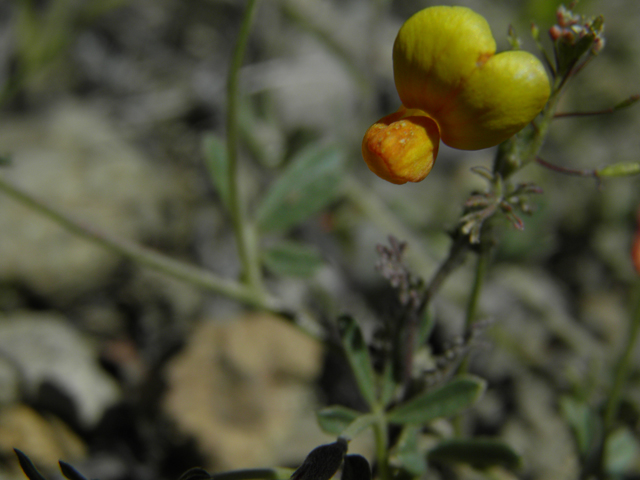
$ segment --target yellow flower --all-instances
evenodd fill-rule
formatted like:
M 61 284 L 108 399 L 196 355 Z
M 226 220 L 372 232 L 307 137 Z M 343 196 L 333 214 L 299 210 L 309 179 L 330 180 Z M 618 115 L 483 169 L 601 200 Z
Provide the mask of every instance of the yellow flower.
M 446 145 L 459 149 L 474 150 L 491 147 L 507 139 L 532 121 L 545 105 L 550 93 L 548 77 L 540 61 L 528 52 L 512 51 L 495 54 L 496 45 L 486 20 L 468 8 L 438 6 L 424 9 L 411 17 L 400 29 L 393 48 L 394 74 L 396 86 L 403 108 L 394 114 L 385 117 L 368 129 L 363 142 L 363 156 L 372 171 L 387 180 L 397 183 L 420 181 L 429 173 L 437 155 L 439 136 Z M 407 132 L 414 132 L 410 147 L 404 147 Z M 424 119 L 431 118 L 437 127 L 434 137 L 433 126 Z M 403 127 L 395 128 L 394 122 L 404 122 Z M 394 139 L 396 133 L 404 137 Z

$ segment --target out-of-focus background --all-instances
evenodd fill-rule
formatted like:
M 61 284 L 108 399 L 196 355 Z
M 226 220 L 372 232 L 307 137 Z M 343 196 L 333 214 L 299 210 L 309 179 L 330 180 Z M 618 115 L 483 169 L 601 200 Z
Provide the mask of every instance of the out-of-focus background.
M 71 463 L 88 478 L 170 480 L 197 464 L 213 471 L 256 466 L 296 466 L 313 447 L 328 440 L 315 424 L 314 409 L 330 402 L 359 407 L 341 359 L 276 318 L 145 269 L 78 238 L 6 196 L 0 194 L 0 479 L 21 479 L 11 448 L 21 448 L 52 479 L 59 458 Z M 224 133 L 226 74 L 245 4 L 236 0 L 7 0 L 0 2 L 0 153 L 11 162 L 0 167 L 0 174 L 50 204 L 88 223 L 232 278 L 239 272 L 231 226 L 203 163 L 202 136 Z M 241 75 L 241 173 L 251 212 L 258 206 L 260 194 L 297 153 L 311 144 L 334 144 L 345 154 L 345 192 L 326 208 L 285 235 L 314 247 L 323 260 L 307 279 L 269 276 L 269 287 L 294 304 L 310 305 L 327 322 L 346 310 L 365 322 L 388 313 L 390 293 L 375 269 L 375 246 L 392 234 L 409 241 L 409 263 L 427 279 L 448 250 L 448 236 L 470 191 L 485 187 L 470 167 L 491 165 L 494 149 L 463 153 L 443 146 L 431 175 L 418 185 L 392 186 L 372 175 L 359 155 L 361 136 L 370 124 L 399 106 L 392 79 L 391 47 L 399 26 L 414 12 L 435 2 L 407 0 L 263 0 L 259 7 Z M 569 428 L 560 411 L 563 395 L 576 395 L 593 404 L 600 402 L 629 321 L 628 287 L 635 277 L 629 254 L 640 197 L 638 177 L 605 180 L 599 189 L 592 180 L 559 175 L 532 164 L 518 175 L 544 188 L 522 233 L 506 225 L 480 304 L 481 316 L 493 320 L 482 349 L 473 353 L 471 370 L 489 380 L 489 391 L 468 419 L 476 433 L 502 437 L 524 455 L 526 478 L 576 478 L 577 460 Z M 606 47 L 570 86 L 559 110 L 600 110 L 640 91 L 640 3 L 635 0 L 582 0 L 577 10 L 587 15 L 604 14 Z M 615 162 L 638 161 L 640 148 L 640 107 L 610 115 L 557 120 L 543 154 L 545 160 L 571 168 L 595 168 Z M 556 0 L 468 0 L 457 2 L 487 17 L 500 49 L 507 49 L 506 31 L 512 24 L 528 50 L 536 52 L 528 30 L 532 20 L 544 31 L 555 23 Z M 470 261 L 450 278 L 435 305 L 439 339 L 459 335 L 472 278 Z M 623 410 L 630 426 L 640 421 L 640 369 L 637 357 Z M 638 439 L 628 442 L 620 472 L 640 472 Z M 402 231 L 376 213 L 375 202 L 382 202 Z M 352 448 L 371 458 L 370 441 L 363 437 Z

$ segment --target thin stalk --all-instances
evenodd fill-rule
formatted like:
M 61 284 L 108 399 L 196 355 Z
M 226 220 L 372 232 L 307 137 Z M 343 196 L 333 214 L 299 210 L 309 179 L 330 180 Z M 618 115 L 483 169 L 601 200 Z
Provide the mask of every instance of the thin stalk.
M 439 290 L 446 279 L 464 260 L 470 246 L 467 237 L 459 237 L 452 242 L 448 256 L 435 273 L 428 284 L 423 294 L 418 311 L 421 314 L 428 305 L 431 300 Z
M 226 128 L 229 194 L 229 209 L 231 213 L 232 220 L 239 258 L 243 269 L 243 280 L 252 288 L 258 292 L 263 292 L 260 266 L 257 256 L 257 245 L 255 229 L 245 217 L 245 208 L 239 190 L 237 168 L 239 131 L 239 74 L 242 64 L 251 28 L 257 9 L 257 0 L 248 0 L 229 70 L 227 81 L 227 105 Z
M 529 163 L 537 158 L 547 136 L 549 129 L 554 118 L 564 83 L 562 79 L 556 78 L 553 85 L 551 94 L 540 119 L 535 125 L 535 133 L 531 141 L 528 151 L 522 160 L 520 168 L 524 167 Z
M 240 302 L 257 307 L 272 311 L 276 310 L 278 302 L 274 299 L 255 292 L 252 288 L 235 281 L 224 279 L 206 270 L 169 257 L 137 244 L 111 235 L 70 216 L 50 206 L 28 193 L 8 182 L 0 174 L 0 190 L 17 201 L 43 215 L 73 233 L 91 241 L 114 253 L 124 256 L 140 264 L 213 292 L 224 295 Z
M 477 307 L 479 302 L 480 294 L 485 278 L 490 256 L 490 249 L 484 248 L 478 255 L 476 266 L 474 282 L 467 306 L 465 326 L 465 330 L 468 334 L 476 319 L 477 313 Z
M 635 303 L 634 313 L 626 340 L 625 348 L 616 366 L 614 376 L 614 380 L 605 409 L 604 418 L 604 423 L 605 433 L 609 433 L 613 427 L 614 421 L 617 415 L 621 398 L 623 388 L 628 377 L 632 359 L 633 350 L 636 345 L 640 329 L 640 280 L 637 280 L 633 296 Z
M 388 426 L 383 412 L 377 412 L 378 421 L 373 424 L 378 472 L 377 478 L 380 480 L 390 480 L 388 458 Z

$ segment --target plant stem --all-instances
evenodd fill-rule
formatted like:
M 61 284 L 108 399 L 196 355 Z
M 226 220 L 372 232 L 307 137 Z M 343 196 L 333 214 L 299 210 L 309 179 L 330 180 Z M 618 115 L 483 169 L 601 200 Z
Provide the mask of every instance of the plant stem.
M 431 279 L 424 292 L 421 301 L 418 311 L 421 314 L 428 305 L 430 301 L 435 295 L 449 275 L 463 262 L 470 245 L 467 236 L 460 236 L 453 241 L 448 256 L 438 269 Z
M 617 415 L 623 388 L 629 373 L 633 350 L 637 342 L 638 335 L 640 332 L 640 280 L 638 280 L 635 286 L 633 296 L 635 303 L 634 313 L 626 340 L 625 348 L 616 366 L 614 377 L 614 381 L 610 391 L 605 409 L 604 418 L 604 427 L 605 435 L 610 432 L 613 427 L 614 422 Z
M 52 220 L 74 234 L 94 242 L 112 252 L 123 256 L 141 264 L 210 291 L 221 294 L 243 303 L 272 311 L 276 309 L 278 302 L 274 299 L 257 293 L 251 288 L 238 282 L 224 279 L 210 272 L 184 262 L 176 260 L 135 243 L 121 239 L 88 225 L 63 213 L 8 182 L 0 174 L 0 190 L 21 203 Z
M 386 418 L 383 411 L 374 411 L 378 419 L 373 425 L 376 450 L 376 455 L 378 470 L 378 480 L 389 480 L 388 447 L 388 435 Z
M 480 294 L 489 262 L 490 252 L 491 252 L 489 248 L 483 248 L 481 252 L 478 255 L 476 266 L 474 282 L 467 306 L 466 315 L 465 330 L 468 334 L 476 318 L 477 310 Z
M 238 115 L 239 109 L 239 73 L 243 60 L 251 28 L 257 9 L 257 0 L 248 0 L 227 78 L 227 114 L 226 118 L 229 195 L 230 209 L 238 253 L 243 271 L 243 281 L 258 293 L 263 295 L 261 272 L 257 252 L 257 242 L 255 229 L 245 217 L 244 205 L 239 190 L 237 168 L 239 129 Z

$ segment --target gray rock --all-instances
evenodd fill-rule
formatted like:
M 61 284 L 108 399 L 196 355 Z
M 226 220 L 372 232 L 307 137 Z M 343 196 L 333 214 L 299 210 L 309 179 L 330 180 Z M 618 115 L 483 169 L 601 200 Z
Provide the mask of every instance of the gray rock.
M 115 382 L 99 366 L 96 360 L 96 355 L 90 344 L 59 315 L 54 313 L 22 313 L 8 316 L 0 321 L 0 356 L 12 363 L 20 374 L 22 386 L 26 395 L 33 398 L 37 395 L 43 384 L 47 383 L 72 400 L 78 421 L 85 427 L 91 427 L 100 420 L 105 410 L 119 400 L 120 392 Z
M 68 101 L 57 106 L 46 113 L 30 117 L 16 117 L 0 119 L 0 147 L 12 155 L 12 166 L 3 168 L 2 174 L 22 188 L 45 202 L 109 233 L 133 240 L 140 240 L 185 234 L 184 202 L 186 190 L 179 177 L 161 166 L 151 163 L 129 144 L 122 139 L 100 111 Z M 24 283 L 38 293 L 58 302 L 100 286 L 118 263 L 119 257 L 83 239 L 78 238 L 51 221 L 4 196 L 0 197 L 0 280 Z

